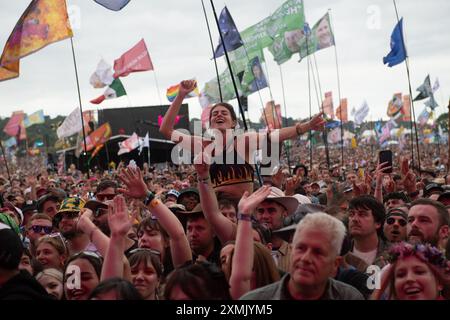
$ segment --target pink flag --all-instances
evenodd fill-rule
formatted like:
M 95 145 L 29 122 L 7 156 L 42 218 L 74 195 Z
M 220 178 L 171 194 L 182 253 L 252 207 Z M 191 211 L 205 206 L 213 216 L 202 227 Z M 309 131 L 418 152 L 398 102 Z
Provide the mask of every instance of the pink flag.
M 14 112 L 6 125 L 3 130 L 7 135 L 15 137 L 19 135 L 20 132 L 22 135 L 22 123 L 24 119 L 25 115 L 26 114 L 22 112 L 24 111 L 18 111 Z
M 130 73 L 135 72 L 154 70 L 154 68 L 146 46 L 143 38 L 140 42 L 131 49 L 122 55 L 119 59 L 115 60 L 114 65 L 114 78 L 123 77 L 128 76 Z

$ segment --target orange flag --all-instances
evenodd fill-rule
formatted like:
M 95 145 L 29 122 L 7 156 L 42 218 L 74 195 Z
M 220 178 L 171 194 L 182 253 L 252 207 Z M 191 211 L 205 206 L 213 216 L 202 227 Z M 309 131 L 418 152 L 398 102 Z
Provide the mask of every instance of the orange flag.
M 266 126 L 270 129 L 268 130 L 279 129 L 282 127 L 282 120 L 281 109 L 280 105 L 275 105 L 275 101 L 270 101 L 266 103 L 266 107 L 264 108 L 264 112 L 262 116 L 261 115 L 262 120 L 266 123 Z
M 19 60 L 24 57 L 37 51 L 50 44 L 73 36 L 68 17 L 66 4 L 65 0 L 33 0 L 18 21 L 7 42 L 0 60 L 0 81 L 12 79 L 19 76 Z
M 348 122 L 348 112 L 347 107 L 348 103 L 347 98 L 343 98 L 345 99 L 341 99 L 341 102 L 335 113 L 337 118 L 341 120 L 344 123 Z M 342 120 L 341 117 L 341 112 L 342 114 Z

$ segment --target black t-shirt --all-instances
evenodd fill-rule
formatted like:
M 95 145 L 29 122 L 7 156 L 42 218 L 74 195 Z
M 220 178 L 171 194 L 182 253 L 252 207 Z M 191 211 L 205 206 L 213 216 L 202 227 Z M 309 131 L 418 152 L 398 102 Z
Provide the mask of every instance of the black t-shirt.
M 0 300 L 54 300 L 34 277 L 31 276 L 28 271 L 21 270 L 19 274 L 18 274 L 12 278 L 2 286 L 0 288 Z

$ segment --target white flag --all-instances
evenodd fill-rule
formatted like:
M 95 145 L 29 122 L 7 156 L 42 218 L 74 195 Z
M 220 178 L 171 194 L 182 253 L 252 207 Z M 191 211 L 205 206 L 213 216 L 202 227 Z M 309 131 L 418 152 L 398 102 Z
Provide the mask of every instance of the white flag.
M 128 153 L 138 148 L 139 146 L 139 138 L 136 133 L 133 133 L 133 135 L 127 139 L 122 142 L 118 142 L 119 146 L 120 149 L 118 153 L 119 156 L 125 153 Z
M 362 106 L 357 110 L 356 111 L 354 115 L 355 120 L 355 124 L 359 125 L 362 123 L 369 113 L 369 109 L 370 110 L 368 106 L 367 101 L 364 101 Z
M 91 85 L 95 88 L 103 88 L 107 86 L 111 85 L 114 80 L 112 68 L 112 66 L 102 59 L 98 64 L 96 71 L 94 72 L 90 78 L 90 81 Z
M 143 148 L 148 147 L 149 149 L 150 145 L 148 131 L 146 135 L 144 138 L 140 139 L 139 146 L 139 154 L 141 154 L 143 150 Z
M 79 108 L 77 106 L 77 108 L 73 110 L 70 114 L 64 121 L 61 126 L 57 129 L 57 135 L 59 139 L 65 138 L 77 133 L 81 131 L 82 130 L 82 126 L 81 113 Z
M 436 79 L 432 89 L 433 93 L 435 93 L 440 87 L 439 79 L 437 77 Z

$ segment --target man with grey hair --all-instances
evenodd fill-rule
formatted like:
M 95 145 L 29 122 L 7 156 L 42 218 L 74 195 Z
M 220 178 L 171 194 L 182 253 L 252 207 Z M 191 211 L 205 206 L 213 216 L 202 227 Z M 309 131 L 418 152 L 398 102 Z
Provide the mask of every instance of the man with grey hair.
M 293 240 L 293 249 L 291 255 L 290 273 L 286 274 L 280 281 L 250 292 L 243 296 L 240 300 L 363 300 L 364 298 L 360 292 L 353 287 L 333 279 L 338 269 L 341 259 L 339 255 L 346 231 L 345 227 L 341 221 L 324 213 L 308 214 L 298 225 Z

